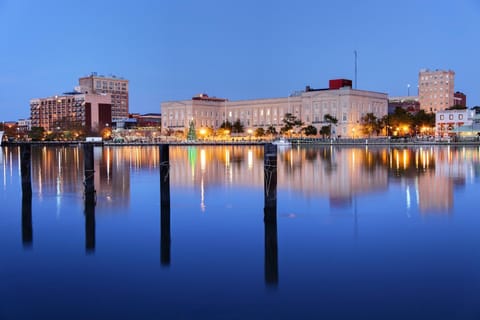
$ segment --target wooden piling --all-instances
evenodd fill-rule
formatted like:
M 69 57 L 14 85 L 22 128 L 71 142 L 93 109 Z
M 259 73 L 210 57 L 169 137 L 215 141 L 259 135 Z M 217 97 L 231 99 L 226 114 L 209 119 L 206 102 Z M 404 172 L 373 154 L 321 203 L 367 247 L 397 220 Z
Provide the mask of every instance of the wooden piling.
M 265 144 L 264 149 L 264 225 L 265 229 L 264 233 L 265 251 L 265 281 L 268 286 L 277 286 L 279 277 L 278 274 L 278 252 L 277 229 L 277 147 L 272 144 Z
M 161 203 L 162 206 L 166 205 L 170 206 L 170 186 L 169 171 L 170 167 L 169 158 L 169 144 L 161 144 L 160 147 L 160 181 Z
M 277 146 L 270 143 L 264 144 L 264 204 L 265 212 L 270 212 L 272 208 L 276 213 L 277 195 Z
M 23 144 L 20 146 L 21 168 L 22 193 L 25 195 L 30 195 L 30 197 L 32 193 L 31 180 L 31 145 L 29 144 Z
M 166 266 L 170 266 L 170 252 L 171 244 L 170 221 L 170 182 L 169 171 L 170 167 L 169 158 L 169 144 L 162 144 L 160 147 L 160 181 L 161 215 L 161 232 L 160 259 L 161 265 Z
M 94 183 L 94 156 L 93 152 L 94 146 L 92 143 L 83 143 L 84 159 L 84 185 L 85 215 L 85 244 L 87 252 L 93 252 L 95 248 L 95 216 L 96 194 Z

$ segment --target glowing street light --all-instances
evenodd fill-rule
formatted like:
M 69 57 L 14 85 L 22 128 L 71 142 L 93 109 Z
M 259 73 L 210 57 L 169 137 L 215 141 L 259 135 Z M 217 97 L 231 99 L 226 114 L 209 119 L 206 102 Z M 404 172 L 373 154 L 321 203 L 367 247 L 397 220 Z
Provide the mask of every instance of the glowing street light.
M 249 136 L 250 141 L 252 138 L 253 130 L 252 129 L 248 129 L 247 132 Z

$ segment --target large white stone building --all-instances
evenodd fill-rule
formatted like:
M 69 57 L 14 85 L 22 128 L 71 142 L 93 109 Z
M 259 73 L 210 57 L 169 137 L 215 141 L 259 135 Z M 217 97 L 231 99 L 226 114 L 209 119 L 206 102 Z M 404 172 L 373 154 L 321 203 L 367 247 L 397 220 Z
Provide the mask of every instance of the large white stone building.
M 373 113 L 378 119 L 388 114 L 388 98 L 386 93 L 352 89 L 350 85 L 339 88 L 332 88 L 331 84 L 329 89 L 313 89 L 307 86 L 305 91 L 286 97 L 276 98 L 230 101 L 226 99 L 211 97 L 205 94 L 198 95 L 189 100 L 163 102 L 161 106 L 162 118 L 162 126 L 164 130 L 181 130 L 185 132 L 189 126 L 189 122 L 193 120 L 197 129 L 207 127 L 217 130 L 224 121 L 235 122 L 238 118 L 242 123 L 246 131 L 250 129 L 254 130 L 261 127 L 265 129 L 273 125 L 278 131 L 283 125 L 282 121 L 286 113 L 291 113 L 307 125 L 314 125 L 319 131 L 322 126 L 328 125 L 324 121 L 324 116 L 328 114 L 337 118 L 338 124 L 331 130 L 335 137 L 348 137 L 357 136 L 361 131 L 359 127 L 362 116 L 368 113 Z

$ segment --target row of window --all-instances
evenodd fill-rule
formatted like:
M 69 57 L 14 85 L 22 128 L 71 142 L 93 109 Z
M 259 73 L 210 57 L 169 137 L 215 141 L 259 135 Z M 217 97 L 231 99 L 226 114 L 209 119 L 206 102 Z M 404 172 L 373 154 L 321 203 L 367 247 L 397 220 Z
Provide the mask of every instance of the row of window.
M 425 75 L 420 77 L 421 79 L 421 81 L 434 80 L 440 79 L 439 80 L 443 79 L 443 74 L 440 75 Z M 449 79 L 450 77 L 450 75 L 449 74 L 445 74 L 445 79 Z M 453 78 L 453 75 L 452 76 Z
M 462 114 L 458 114 L 458 118 L 459 120 L 463 120 L 464 119 L 464 115 Z M 455 115 L 451 114 L 449 116 L 448 114 L 448 119 L 450 120 L 454 120 L 454 116 Z M 439 115 L 439 119 L 442 120 L 444 120 L 445 116 L 444 118 L 444 115 Z

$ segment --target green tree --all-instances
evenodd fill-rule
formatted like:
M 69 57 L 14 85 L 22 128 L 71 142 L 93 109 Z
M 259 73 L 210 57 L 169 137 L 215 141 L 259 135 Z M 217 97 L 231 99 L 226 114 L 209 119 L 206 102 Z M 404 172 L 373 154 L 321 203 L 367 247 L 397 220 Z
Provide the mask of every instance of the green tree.
M 324 117 L 324 121 L 328 123 L 329 125 L 329 136 L 331 139 L 332 131 L 332 125 L 336 125 L 338 123 L 338 119 L 335 117 L 329 114 L 325 114 Z
M 368 113 L 361 117 L 361 118 L 360 122 L 362 126 L 362 129 L 363 133 L 370 137 L 372 133 L 376 132 L 378 136 L 380 129 L 379 130 L 380 124 L 380 120 L 372 113 Z
M 294 128 L 295 127 L 301 127 L 303 124 L 304 123 L 295 116 L 290 113 L 286 113 L 283 118 L 282 121 L 284 124 L 281 128 L 281 133 L 284 134 L 288 132 Z
M 244 127 L 240 119 L 238 119 L 233 123 L 232 128 L 232 132 L 235 133 L 243 133 L 244 131 Z
M 45 131 L 43 127 L 31 127 L 31 129 L 28 133 L 29 137 L 33 140 L 31 141 L 38 141 L 42 140 Z
M 404 129 L 407 128 L 411 128 L 413 125 L 413 116 L 401 107 L 397 107 L 394 112 L 394 113 L 388 116 L 387 121 L 388 125 L 392 128 L 390 128 L 390 132 L 397 132 L 398 135 L 401 135 L 402 133 L 406 133 Z
M 266 132 L 271 135 L 276 135 L 277 133 L 277 131 L 275 127 L 271 125 L 267 128 Z
M 306 127 L 302 129 L 305 135 L 308 136 L 312 136 L 316 135 L 318 131 L 317 132 L 317 128 L 311 125 L 310 125 L 306 126 Z
M 262 127 L 258 128 L 257 128 L 254 133 L 255 136 L 257 137 L 261 137 L 265 135 L 265 131 L 264 128 L 260 128 Z
M 415 133 L 417 134 L 423 128 L 431 128 L 435 127 L 435 114 L 433 113 L 427 113 L 423 110 L 418 111 L 413 117 L 413 125 L 415 129 Z
M 321 134 L 324 139 L 326 136 L 330 136 L 330 126 L 322 126 L 319 133 L 320 133 L 320 136 Z
M 467 109 L 467 107 L 460 105 L 456 104 L 456 105 L 451 106 L 445 109 L 448 110 L 462 110 Z
M 187 136 L 187 140 L 190 141 L 196 141 L 197 138 L 196 133 L 195 125 L 193 120 L 191 120 L 189 126 L 189 130 Z M 168 134 L 169 135 L 172 133 Z
M 224 120 L 220 126 L 221 129 L 232 131 L 232 128 L 233 126 L 231 122 L 227 120 L 226 123 Z

